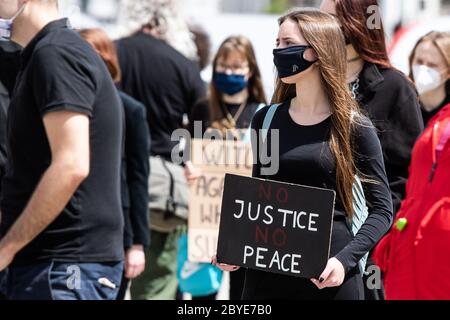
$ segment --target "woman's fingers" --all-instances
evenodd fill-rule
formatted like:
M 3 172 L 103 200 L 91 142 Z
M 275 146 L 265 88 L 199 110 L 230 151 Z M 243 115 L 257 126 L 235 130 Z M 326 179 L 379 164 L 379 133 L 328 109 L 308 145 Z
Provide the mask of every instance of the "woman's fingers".
M 316 285 L 317 288 L 320 289 L 320 284 L 318 280 L 316 279 L 310 279 L 314 285 Z
M 226 271 L 231 272 L 236 271 L 241 267 L 225 264 L 221 263 L 217 263 L 217 257 L 215 256 L 213 256 L 211 260 L 211 264 L 216 266 L 222 270 L 222 271 Z
M 333 271 L 333 269 L 332 265 L 328 262 L 326 267 L 319 278 L 320 279 L 311 279 L 311 281 L 318 287 L 316 288 L 322 289 L 326 287 L 325 285 L 329 283 L 327 282 L 330 275 Z
M 322 273 L 320 277 L 319 278 L 319 283 L 321 284 L 327 281 L 330 275 L 333 271 L 334 270 L 333 266 L 330 262 L 330 260 L 329 260 L 325 269 Z
M 322 289 L 330 287 L 336 287 L 340 285 L 339 281 L 334 272 L 332 272 L 329 276 L 324 282 L 318 284 L 320 285 L 319 288 Z
M 236 271 L 239 269 L 239 268 L 240 267 L 231 265 L 223 264 L 217 264 L 218 267 L 223 271 L 231 272 Z
M 316 285 L 318 289 L 323 289 L 329 287 L 335 287 L 341 285 L 340 277 L 339 276 L 335 269 L 335 264 L 333 259 L 330 259 L 327 264 L 327 265 L 324 270 L 317 281 L 317 279 L 311 279 L 312 282 Z
M 129 265 L 129 266 L 126 270 L 125 277 L 128 279 L 132 279 L 136 277 L 136 267 L 131 265 Z
M 330 274 L 329 274 L 328 278 L 322 282 L 316 279 L 311 279 L 311 281 L 315 284 L 317 288 L 321 290 L 325 288 L 337 287 L 341 285 L 342 284 L 337 274 L 334 271 Z

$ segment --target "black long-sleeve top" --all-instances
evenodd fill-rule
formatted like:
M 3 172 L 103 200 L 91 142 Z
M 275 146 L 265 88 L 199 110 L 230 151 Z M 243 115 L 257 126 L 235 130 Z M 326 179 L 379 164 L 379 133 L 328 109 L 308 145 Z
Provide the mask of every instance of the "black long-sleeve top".
M 259 159 L 253 169 L 253 176 L 278 181 L 336 190 L 336 173 L 334 157 L 329 146 L 331 123 L 331 117 L 316 125 L 304 126 L 295 123 L 289 114 L 289 102 L 281 105 L 276 112 L 269 129 L 279 129 L 279 171 L 273 176 L 261 176 L 261 165 Z M 354 268 L 358 262 L 381 238 L 390 228 L 393 217 L 392 200 L 386 175 L 381 146 L 375 130 L 369 119 L 364 118 L 354 131 L 355 160 L 358 170 L 367 178 L 377 181 L 377 183 L 363 183 L 366 199 L 371 205 L 369 209 L 369 216 L 354 239 L 345 244 L 339 243 L 342 238 L 339 234 L 343 228 L 333 227 L 331 250 L 331 255 L 336 257 L 343 265 L 347 273 Z M 334 216 L 334 221 L 345 221 L 347 214 L 341 200 L 337 195 Z M 265 107 L 255 115 L 252 125 L 253 129 L 260 130 L 269 107 Z M 271 138 L 270 133 L 267 138 L 268 148 L 270 155 Z
M 12 93 L 20 66 L 20 57 L 21 47 L 12 42 L 4 41 L 0 43 L 0 195 L 1 193 L 1 182 L 6 166 L 7 155 L 6 152 L 6 131 L 7 109 L 9 102 L 9 98 Z
M 6 140 L 7 135 L 6 128 L 7 121 L 6 117 L 7 113 L 7 107 L 9 103 L 9 99 L 7 91 L 3 87 L 2 83 L 0 81 L 0 195 L 1 193 L 1 180 L 5 171 L 7 155 L 6 154 Z
M 426 127 L 432 118 L 436 116 L 443 108 L 449 104 L 450 104 L 450 92 L 448 89 L 448 91 L 445 98 L 444 99 L 437 107 L 430 111 L 427 111 L 423 105 L 421 108 L 422 117 L 424 122 L 424 126 Z
M 416 141 L 422 132 L 424 128 L 419 99 L 413 83 L 407 79 L 405 75 L 394 69 L 382 68 L 374 64 L 366 63 L 359 77 L 360 81 L 357 99 L 361 108 L 371 120 L 376 128 L 382 147 L 386 171 L 392 195 L 394 214 L 400 209 L 401 201 L 405 198 L 406 184 L 412 151 Z
M 148 181 L 150 169 L 149 165 L 150 147 L 150 135 L 147 123 L 145 106 L 129 96 L 122 92 L 119 92 L 124 107 L 125 123 L 125 150 L 122 168 L 122 181 L 121 188 L 122 204 L 124 212 L 125 229 L 124 234 L 124 247 L 128 248 L 134 245 L 142 245 L 146 247 L 149 245 L 148 196 Z
M 20 56 L 22 48 L 18 45 L 12 42 L 4 41 L 0 43 L 0 80 L 8 92 L 11 97 L 15 84 L 17 75 L 19 71 L 20 67 L 21 60 L 21 56 Z
M 211 127 L 210 110 L 210 105 L 208 99 L 200 99 L 195 105 L 189 115 L 189 126 L 188 128 L 192 136 L 194 133 L 194 123 L 197 121 L 201 121 L 202 126 L 202 134 L 209 128 Z M 246 106 L 236 122 L 236 129 L 246 129 L 250 126 L 252 119 L 260 104 L 255 102 L 247 102 Z M 234 117 L 240 108 L 240 104 L 232 104 L 224 103 L 222 108 L 227 109 L 230 115 Z

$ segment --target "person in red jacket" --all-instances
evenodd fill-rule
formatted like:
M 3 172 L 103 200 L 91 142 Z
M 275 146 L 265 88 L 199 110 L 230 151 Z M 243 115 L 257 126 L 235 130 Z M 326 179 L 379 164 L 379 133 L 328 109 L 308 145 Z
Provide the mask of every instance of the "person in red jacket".
M 450 104 L 445 107 L 430 121 L 429 125 L 414 147 L 409 179 L 407 185 L 407 195 L 402 205 L 392 229 L 388 235 L 380 242 L 375 251 L 374 258 L 385 274 L 385 280 L 386 298 L 392 300 L 450 300 L 450 157 Z

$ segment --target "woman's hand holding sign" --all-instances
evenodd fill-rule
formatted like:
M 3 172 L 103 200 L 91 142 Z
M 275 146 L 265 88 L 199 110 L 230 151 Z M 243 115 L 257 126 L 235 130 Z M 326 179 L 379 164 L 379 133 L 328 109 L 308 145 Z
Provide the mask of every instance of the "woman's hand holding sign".
M 223 271 L 231 272 L 236 271 L 241 268 L 237 266 L 236 266 L 219 263 L 217 263 L 217 256 L 215 255 L 212 257 L 211 264 L 217 267 Z
M 344 281 L 345 277 L 345 270 L 342 264 L 337 258 L 332 258 L 328 260 L 327 266 L 321 275 L 319 280 L 315 279 L 310 280 L 320 289 L 331 287 L 337 287 L 341 286 Z

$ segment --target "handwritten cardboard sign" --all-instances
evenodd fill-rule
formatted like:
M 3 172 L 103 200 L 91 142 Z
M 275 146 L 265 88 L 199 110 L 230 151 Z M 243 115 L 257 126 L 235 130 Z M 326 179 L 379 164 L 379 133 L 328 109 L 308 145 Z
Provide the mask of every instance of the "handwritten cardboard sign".
M 189 213 L 188 226 L 188 257 L 191 262 L 203 262 L 207 263 L 211 261 L 211 257 L 216 253 L 224 179 L 226 173 L 233 173 L 246 176 L 251 176 L 253 157 L 250 145 L 239 141 L 230 141 L 192 140 L 192 159 L 193 165 L 201 170 L 201 175 L 190 189 Z

